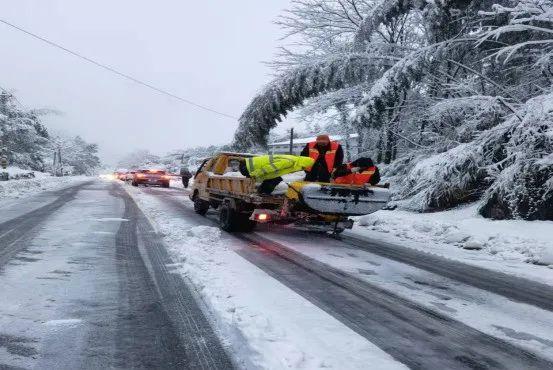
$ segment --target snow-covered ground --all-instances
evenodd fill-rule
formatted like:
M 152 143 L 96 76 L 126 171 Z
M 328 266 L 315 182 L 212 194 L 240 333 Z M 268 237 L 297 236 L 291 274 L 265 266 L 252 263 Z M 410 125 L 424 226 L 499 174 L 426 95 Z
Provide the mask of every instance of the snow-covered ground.
M 469 205 L 447 211 L 425 214 L 401 210 L 381 211 L 359 218 L 353 230 L 345 234 L 364 236 L 368 238 L 411 247 L 483 267 L 497 270 L 541 281 L 553 285 L 553 221 L 526 221 L 518 220 L 496 221 L 483 218 L 477 214 L 476 205 Z
M 340 322 L 238 255 L 235 251 L 242 248 L 250 248 L 245 243 L 227 234 L 222 234 L 217 227 L 202 225 L 197 221 L 170 208 L 155 196 L 147 194 L 139 188 L 125 187 L 162 235 L 175 262 L 174 271 L 180 273 L 195 286 L 221 333 L 228 341 L 239 364 L 246 368 L 281 369 L 285 368 L 306 369 L 324 368 L 347 369 L 367 368 L 367 364 L 376 369 L 397 369 L 405 367 L 379 348 Z M 193 204 L 183 195 L 181 201 L 191 208 Z
M 86 180 L 87 176 L 76 176 L 54 177 L 49 174 L 40 172 L 34 172 L 35 177 L 28 179 L 21 179 L 5 181 L 0 181 L 0 199 L 17 199 L 27 197 L 43 191 L 54 190 L 60 189 Z M 24 170 L 14 167 L 9 167 L 7 171 L 11 176 L 18 174 L 27 173 L 33 171 Z

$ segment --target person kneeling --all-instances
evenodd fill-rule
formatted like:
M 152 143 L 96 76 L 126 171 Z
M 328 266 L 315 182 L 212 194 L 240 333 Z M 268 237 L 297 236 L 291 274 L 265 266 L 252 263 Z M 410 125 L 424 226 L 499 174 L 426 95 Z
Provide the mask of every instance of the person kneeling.
M 257 182 L 262 182 L 258 189 L 258 193 L 266 195 L 271 194 L 279 183 L 283 180 L 281 176 L 296 172 L 303 171 L 307 168 L 312 167 L 315 161 L 311 158 L 291 155 L 265 155 L 246 158 L 241 160 L 239 168 L 242 175 L 253 179 Z
M 341 165 L 333 172 L 333 182 L 338 184 L 361 185 L 369 184 L 374 185 L 378 184 L 380 180 L 380 176 L 378 168 L 374 164 L 371 158 L 363 157 L 352 162 Z

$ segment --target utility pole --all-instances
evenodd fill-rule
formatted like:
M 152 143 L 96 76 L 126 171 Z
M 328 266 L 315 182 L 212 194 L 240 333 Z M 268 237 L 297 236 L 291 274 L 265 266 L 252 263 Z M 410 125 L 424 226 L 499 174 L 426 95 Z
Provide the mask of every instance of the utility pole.
M 61 147 L 62 146 L 58 147 L 58 159 L 60 170 L 60 175 L 63 176 L 63 169 L 62 160 L 61 151 Z
M 63 176 L 63 171 L 61 157 L 61 146 L 57 145 L 57 149 L 54 149 L 53 156 L 53 160 L 52 171 L 54 176 Z
M 9 180 L 9 174 L 4 170 L 6 170 L 8 165 L 7 152 L 7 148 L 1 147 L 0 148 L 0 166 L 2 170 L 0 173 L 0 181 L 5 181 Z
M 289 150 L 289 154 L 291 155 L 295 154 L 293 152 L 294 132 L 294 128 L 291 128 L 290 131 L 290 137 Z

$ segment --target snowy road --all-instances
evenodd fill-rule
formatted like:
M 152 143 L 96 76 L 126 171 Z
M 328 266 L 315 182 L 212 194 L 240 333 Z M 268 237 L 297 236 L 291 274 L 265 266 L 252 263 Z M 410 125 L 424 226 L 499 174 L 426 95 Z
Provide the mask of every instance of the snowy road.
M 0 368 L 74 369 L 86 368 L 228 368 L 232 366 L 220 343 L 186 285 L 180 277 L 168 271 L 169 257 L 153 232 L 147 220 L 118 184 L 95 181 L 12 203 L 1 209 L 0 234 Z
M 340 240 L 283 227 L 259 228 L 255 233 L 231 235 L 217 231 L 215 212 L 204 218 L 195 214 L 183 189 L 135 188 L 116 182 L 88 181 L 72 187 L 11 203 L 0 209 L 0 368 L 217 368 L 321 368 L 356 369 L 369 367 L 380 369 L 553 369 L 553 292 L 549 286 L 459 263 L 404 247 L 367 242 L 352 234 Z
M 414 250 L 388 245 L 370 245 L 359 238 L 347 237 L 339 241 L 286 228 L 276 228 L 234 236 L 243 243 L 235 249 L 236 253 L 385 351 L 402 363 L 412 368 L 466 368 L 545 369 L 553 367 L 553 316 L 552 312 L 553 290 L 548 286 L 531 281 L 462 264 Z M 158 198 L 163 205 L 177 211 L 182 217 L 202 225 L 215 225 L 215 216 L 204 218 L 195 215 L 180 191 L 166 191 L 155 189 L 143 189 L 140 193 Z

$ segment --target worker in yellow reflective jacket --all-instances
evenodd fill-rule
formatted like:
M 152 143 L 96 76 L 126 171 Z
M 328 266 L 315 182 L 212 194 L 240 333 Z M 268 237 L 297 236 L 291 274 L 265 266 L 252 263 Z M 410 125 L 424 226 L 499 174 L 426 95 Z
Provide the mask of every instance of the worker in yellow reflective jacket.
M 290 155 L 271 154 L 271 155 L 256 156 L 244 159 L 240 164 L 240 171 L 244 176 L 253 178 L 256 182 L 260 181 L 262 182 L 258 190 L 260 194 L 270 194 L 282 180 L 281 176 L 292 173 L 302 171 L 313 166 L 314 162 L 313 158 Z

